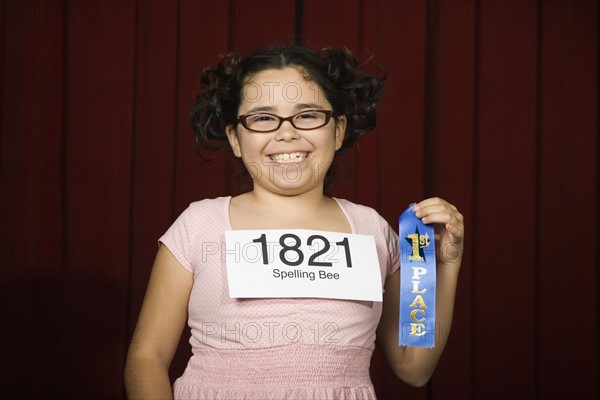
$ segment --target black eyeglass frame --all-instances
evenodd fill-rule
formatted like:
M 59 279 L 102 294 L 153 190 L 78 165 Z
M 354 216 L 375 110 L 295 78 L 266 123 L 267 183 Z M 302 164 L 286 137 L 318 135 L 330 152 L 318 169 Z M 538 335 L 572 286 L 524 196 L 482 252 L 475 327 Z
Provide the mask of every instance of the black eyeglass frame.
M 238 116 L 237 123 L 241 123 L 244 128 L 250 131 L 260 133 L 269 133 L 278 130 L 285 121 L 289 121 L 290 123 L 295 129 L 307 131 L 321 128 L 329 123 L 332 117 L 335 119 L 337 116 L 333 114 L 333 110 L 317 109 L 308 109 L 300 112 L 296 114 L 286 117 L 282 117 L 275 114 L 262 112 L 254 112 Z M 247 118 L 257 114 L 268 115 L 277 118 L 279 122 L 276 128 L 267 131 L 261 130 L 255 130 L 248 127 L 247 122 Z M 316 112 L 314 111 L 325 113 L 325 121 L 323 124 L 313 128 L 305 128 L 297 127 L 294 123 L 293 118 L 304 113 L 311 112 Z

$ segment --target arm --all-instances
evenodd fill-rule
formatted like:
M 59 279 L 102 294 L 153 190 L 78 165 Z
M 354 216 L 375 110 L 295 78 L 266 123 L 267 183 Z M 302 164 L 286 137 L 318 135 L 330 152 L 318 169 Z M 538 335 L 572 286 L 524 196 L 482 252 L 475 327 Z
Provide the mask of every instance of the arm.
M 391 367 L 399 378 L 414 386 L 424 386 L 432 375 L 446 344 L 453 313 L 455 295 L 463 248 L 464 230 L 463 217 L 454 206 L 438 198 L 431 198 L 418 203 L 415 208 L 416 215 L 426 223 L 434 223 L 436 230 L 437 261 L 436 304 L 436 320 L 438 328 L 445 334 L 440 336 L 433 349 L 410 347 L 402 347 L 398 345 L 399 314 L 400 270 L 397 271 L 386 279 L 382 316 L 377 332 L 378 344 Z
M 125 370 L 125 383 L 128 399 L 172 399 L 172 392 L 168 374 L 169 367 L 178 345 L 187 317 L 187 305 L 193 282 L 193 275 L 182 266 L 165 246 L 161 245 L 157 254 L 153 267 L 144 301 L 129 349 Z

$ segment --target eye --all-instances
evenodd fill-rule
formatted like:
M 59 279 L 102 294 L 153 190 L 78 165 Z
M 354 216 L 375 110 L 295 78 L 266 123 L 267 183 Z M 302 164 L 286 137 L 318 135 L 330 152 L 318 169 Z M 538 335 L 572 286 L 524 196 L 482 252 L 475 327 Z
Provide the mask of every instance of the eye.
M 305 112 L 296 116 L 296 119 L 314 119 L 319 118 L 320 113 L 318 112 Z
M 271 115 L 267 114 L 254 114 L 247 117 L 247 118 L 249 122 L 259 122 L 270 121 L 274 121 L 275 119 L 276 118 Z

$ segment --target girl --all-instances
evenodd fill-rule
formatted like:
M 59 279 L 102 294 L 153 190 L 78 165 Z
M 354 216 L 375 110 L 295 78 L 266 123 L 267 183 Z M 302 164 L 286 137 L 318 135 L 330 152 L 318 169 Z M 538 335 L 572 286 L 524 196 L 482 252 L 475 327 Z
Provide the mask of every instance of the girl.
M 441 336 L 434 349 L 398 347 L 399 261 L 398 236 L 375 210 L 343 200 L 327 197 L 324 192 L 334 154 L 354 144 L 360 135 L 375 128 L 375 106 L 384 91 L 381 79 L 359 73 L 357 60 L 346 50 L 330 48 L 318 53 L 299 46 L 287 45 L 262 49 L 243 59 L 233 53 L 223 58 L 215 70 L 207 69 L 202 74 L 203 92 L 197 97 L 191 118 L 197 142 L 210 149 L 215 140 L 226 141 L 252 177 L 252 190 L 239 196 L 204 200 L 192 203 L 161 238 L 141 314 L 130 346 L 125 375 L 129 398 L 224 399 L 318 399 L 323 398 L 372 399 L 376 396 L 369 377 L 369 364 L 376 340 L 397 377 L 412 385 L 421 386 L 429 380 L 448 338 Z M 223 249 L 226 231 L 296 229 L 368 235 L 374 237 L 384 291 L 383 302 L 314 298 L 231 298 L 228 289 L 228 277 Z M 454 254 L 437 254 L 437 321 L 441 327 L 450 326 L 463 243 L 463 217 L 454 206 L 437 197 L 420 201 L 413 210 L 424 223 L 435 224 L 438 249 L 454 249 Z M 191 326 L 193 354 L 184 373 L 171 388 L 167 373 L 186 321 Z

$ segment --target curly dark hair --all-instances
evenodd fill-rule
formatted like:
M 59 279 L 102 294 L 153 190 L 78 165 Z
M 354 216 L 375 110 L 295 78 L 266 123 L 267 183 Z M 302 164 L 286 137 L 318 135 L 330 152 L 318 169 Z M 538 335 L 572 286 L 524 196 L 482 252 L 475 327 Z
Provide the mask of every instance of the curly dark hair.
M 376 104 L 383 95 L 383 78 L 361 73 L 358 60 L 345 48 L 326 47 L 318 52 L 298 45 L 277 45 L 258 50 L 244 58 L 236 53 L 230 53 L 222 57 L 215 69 L 205 68 L 201 75 L 201 90 L 195 101 L 191 116 L 191 124 L 196 136 L 196 143 L 211 151 L 215 149 L 214 143 L 226 140 L 225 127 L 236 123 L 241 99 L 241 92 L 248 77 L 253 74 L 270 69 L 282 69 L 290 66 L 299 68 L 307 79 L 317 83 L 331 104 L 335 115 L 345 115 L 347 119 L 345 139 L 340 151 L 353 145 L 359 137 L 375 128 L 376 124 Z

